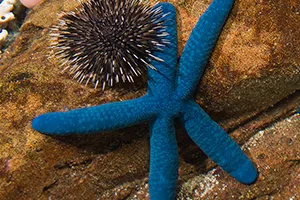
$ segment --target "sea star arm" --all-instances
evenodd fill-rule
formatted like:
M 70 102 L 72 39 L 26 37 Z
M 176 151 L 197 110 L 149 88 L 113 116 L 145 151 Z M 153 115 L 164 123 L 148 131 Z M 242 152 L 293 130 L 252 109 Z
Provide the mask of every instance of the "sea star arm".
M 242 183 L 246 184 L 250 184 L 255 181 L 257 176 L 257 172 L 255 168 L 247 156 L 243 152 L 240 148 L 219 125 L 215 122 L 193 101 L 192 101 L 185 105 L 184 109 L 184 114 L 181 118 L 181 121 L 183 121 L 185 129 L 186 129 L 189 135 L 193 140 L 201 149 L 205 154 L 215 162 L 224 170 L 228 172 L 231 176 L 235 178 Z
M 201 76 L 202 76 L 204 70 L 208 59 L 214 47 L 220 33 L 229 13 L 234 2 L 234 0 L 214 0 L 203 15 L 200 18 L 198 22 L 192 32 L 188 40 L 181 57 L 180 61 L 180 65 L 178 73 L 178 94 L 183 98 L 188 96 L 192 96 Z
M 161 34 L 167 35 L 163 39 L 169 42 L 163 47 L 162 51 L 156 51 L 154 56 L 161 58 L 163 62 L 157 60 L 153 60 L 152 64 L 157 70 L 148 69 L 148 94 L 163 97 L 169 95 L 171 91 L 175 91 L 175 82 L 177 59 L 177 34 L 176 15 L 176 11 L 173 5 L 169 3 L 159 3 L 152 9 L 156 9 L 160 8 L 162 10 L 164 23 L 163 26 L 165 27 L 160 30 Z
M 150 132 L 151 130 L 150 139 L 150 163 L 149 186 L 150 198 L 156 200 L 166 200 L 175 198 L 177 181 L 178 175 L 178 152 L 175 134 L 174 122 L 173 118 L 161 117 L 153 121 L 150 125 Z
M 148 89 L 147 94 L 151 95 L 159 104 L 159 113 L 155 119 L 150 124 L 150 163 L 149 186 L 150 199 L 157 200 L 163 200 L 174 199 L 176 194 L 176 189 L 178 174 L 178 152 L 175 134 L 174 122 L 173 117 L 169 117 L 167 109 L 162 103 L 165 102 L 172 103 L 167 100 L 170 99 L 170 94 L 175 91 L 175 82 L 177 58 L 177 34 L 176 15 L 176 11 L 173 5 L 168 3 L 159 3 L 157 6 L 161 7 L 165 16 L 164 32 L 168 34 L 166 38 L 170 43 L 164 47 L 163 52 L 156 52 L 156 56 L 162 58 L 165 62 L 153 61 L 154 66 L 157 70 L 148 69 Z
M 144 122 L 153 118 L 156 113 L 157 103 L 153 101 L 150 97 L 146 95 L 146 96 L 132 100 L 127 101 L 104 104 L 103 105 L 86 108 L 77 109 L 66 112 L 55 112 L 43 114 L 35 118 L 32 123 L 32 128 L 42 133 L 49 134 L 57 135 L 80 134 L 85 134 L 117 129 L 133 125 Z

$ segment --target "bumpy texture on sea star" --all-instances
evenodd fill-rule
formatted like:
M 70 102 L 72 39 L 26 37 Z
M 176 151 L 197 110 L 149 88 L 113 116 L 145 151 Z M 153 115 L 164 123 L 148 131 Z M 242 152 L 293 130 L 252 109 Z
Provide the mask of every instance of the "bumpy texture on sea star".
M 228 136 L 226 132 L 205 113 L 193 99 L 193 94 L 223 26 L 234 2 L 233 0 L 214 0 L 206 11 L 201 17 L 190 37 L 183 52 L 177 70 L 177 45 L 176 12 L 174 7 L 168 3 L 161 3 L 156 6 L 160 6 L 167 15 L 164 16 L 166 21 L 166 31 L 170 34 L 166 37 L 171 43 L 165 47 L 163 52 L 156 52 L 156 56 L 161 58 L 166 62 L 152 61 L 153 66 L 158 70 L 148 69 L 148 90 L 146 95 L 137 99 L 106 104 L 98 106 L 62 112 L 47 113 L 39 116 L 33 120 L 32 127 L 42 133 L 56 135 L 85 134 L 117 129 L 141 123 L 148 122 L 150 127 L 150 167 L 149 182 L 150 198 L 156 200 L 175 199 L 178 174 L 178 152 L 175 135 L 174 120 L 179 118 L 191 138 L 204 152 L 224 170 L 239 181 L 245 184 L 250 184 L 254 182 L 257 176 L 257 171 L 251 162 L 235 142 Z

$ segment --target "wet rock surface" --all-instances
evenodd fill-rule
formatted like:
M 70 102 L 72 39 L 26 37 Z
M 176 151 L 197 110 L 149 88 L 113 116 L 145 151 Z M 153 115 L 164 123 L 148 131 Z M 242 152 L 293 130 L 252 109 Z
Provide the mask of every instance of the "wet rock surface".
M 296 114 L 283 120 L 264 130 L 260 131 L 247 142 L 243 145 L 243 149 L 256 165 L 259 172 L 259 177 L 255 184 L 248 186 L 238 183 L 218 168 L 212 170 L 205 175 L 196 176 L 183 184 L 179 195 L 179 199 L 265 199 L 298 199 L 300 194 L 300 181 L 299 177 L 300 171 L 300 153 L 299 149 L 300 143 L 300 114 Z
M 68 75 L 60 72 L 57 60 L 49 57 L 49 27 L 57 22 L 57 13 L 71 10 L 78 5 L 78 1 L 63 1 L 49 0 L 31 10 L 28 15 L 15 42 L 4 52 L 0 64 L 0 199 L 148 199 L 148 188 L 149 136 L 146 124 L 115 131 L 86 136 L 52 137 L 41 135 L 31 129 L 31 120 L 39 114 L 51 111 L 58 111 L 135 98 L 145 93 L 146 84 L 144 80 L 135 86 L 127 85 L 103 92 L 79 84 Z M 300 125 L 299 114 L 294 114 L 300 103 L 299 99 L 300 77 L 299 73 L 300 57 L 298 53 L 300 49 L 299 0 L 283 1 L 237 1 L 214 52 L 197 92 L 197 100 L 221 125 L 229 131 L 235 140 L 244 145 L 244 149 L 258 167 L 260 176 L 256 184 L 249 186 L 239 184 L 212 163 L 192 142 L 181 127 L 177 127 L 178 141 L 180 153 L 180 178 L 178 186 L 178 199 L 199 198 L 265 199 L 270 196 L 279 199 L 299 197 L 299 143 Z M 211 1 L 176 1 L 171 1 L 178 9 L 179 42 L 181 51 L 199 15 L 204 11 Z

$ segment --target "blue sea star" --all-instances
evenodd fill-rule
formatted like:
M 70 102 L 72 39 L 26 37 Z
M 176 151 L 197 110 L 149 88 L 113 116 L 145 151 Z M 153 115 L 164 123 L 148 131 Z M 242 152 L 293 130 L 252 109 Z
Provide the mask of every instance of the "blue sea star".
M 54 112 L 41 115 L 33 120 L 32 127 L 41 133 L 57 135 L 80 134 L 86 134 L 117 129 L 145 122 L 150 125 L 150 163 L 149 184 L 150 198 L 156 200 L 175 199 L 178 174 L 178 152 L 175 135 L 174 120 L 179 118 L 190 137 L 204 152 L 224 170 L 239 181 L 245 184 L 251 184 L 256 180 L 257 172 L 252 163 L 239 147 L 218 124 L 213 121 L 199 106 L 193 99 L 193 94 L 220 33 L 233 4 L 235 0 L 214 0 L 206 11 L 200 18 L 192 32 L 180 59 L 179 66 L 177 70 L 177 45 L 176 12 L 174 7 L 168 3 L 159 3 L 155 8 L 160 7 L 166 15 L 164 15 L 166 28 L 164 31 L 168 32 L 167 40 L 171 43 L 165 47 L 163 52 L 156 52 L 155 56 L 162 58 L 165 62 L 155 61 L 151 62 L 157 70 L 148 69 L 148 90 L 146 96 L 131 100 L 106 104 L 93 107 L 72 110 L 67 112 Z

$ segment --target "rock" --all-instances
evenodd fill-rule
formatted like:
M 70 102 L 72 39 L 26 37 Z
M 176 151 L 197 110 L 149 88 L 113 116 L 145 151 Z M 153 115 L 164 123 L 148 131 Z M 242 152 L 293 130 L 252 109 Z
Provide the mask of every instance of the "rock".
M 233 180 L 218 167 L 204 175 L 197 176 L 184 183 L 178 196 L 178 199 L 298 199 L 300 194 L 300 181 L 299 177 L 300 171 L 300 154 L 299 150 L 300 142 L 300 114 L 296 114 L 277 123 L 271 127 L 259 132 L 246 143 L 243 146 L 243 150 L 247 153 L 257 166 L 259 171 L 259 177 L 255 184 L 249 186 L 243 185 Z
M 52 137 L 39 134 L 31 129 L 31 120 L 39 114 L 51 111 L 56 111 L 131 99 L 144 94 L 146 90 L 144 81 L 134 86 L 127 85 L 103 92 L 79 84 L 69 76 L 60 72 L 57 60 L 49 58 L 49 27 L 57 21 L 57 13 L 74 9 L 78 4 L 77 0 L 67 1 L 49 0 L 33 8 L 29 13 L 15 42 L 4 52 L 0 64 L 0 199 L 117 199 L 141 199 L 148 198 L 148 187 L 147 183 L 149 154 L 148 131 L 145 125 L 141 125 L 116 131 L 86 136 Z M 299 88 L 299 41 L 297 37 L 299 33 L 299 14 L 296 0 L 275 2 L 267 1 L 254 2 L 248 0 L 237 1 L 200 85 L 197 100 L 216 120 L 222 120 L 222 126 L 232 131 L 233 137 L 242 144 L 264 127 L 270 125 L 279 118 L 289 115 L 299 106 L 299 93 L 289 96 Z M 215 181 L 224 182 L 225 178 L 227 184 L 225 192 L 233 192 L 228 188 L 240 187 L 246 189 L 218 169 L 209 171 L 216 166 L 194 146 L 182 129 L 178 128 L 178 140 L 180 152 L 180 163 L 179 198 L 186 196 L 193 197 L 194 193 L 185 186 L 190 182 L 199 190 L 199 182 L 204 178 L 209 185 L 202 185 L 208 194 Z M 278 158 L 274 159 L 268 158 L 270 151 L 266 145 L 272 140 L 268 138 L 266 142 L 260 140 L 261 150 L 250 145 L 255 144 L 254 138 L 247 144 L 251 149 L 251 155 L 256 163 L 263 167 L 260 160 L 264 160 L 271 167 L 268 171 L 264 171 L 257 184 L 267 192 L 269 188 L 273 189 L 279 184 L 270 185 L 276 176 L 286 175 L 288 171 L 296 178 L 297 171 L 284 161 Z M 181 51 L 188 36 L 198 17 L 211 1 L 173 1 L 179 12 L 178 20 L 180 47 Z M 300 131 L 295 126 L 296 115 L 287 124 L 296 136 Z M 265 113 L 257 114 L 287 97 L 285 103 L 277 104 Z M 291 152 L 297 152 L 295 139 L 290 147 Z M 265 158 L 256 158 L 265 147 Z M 278 143 L 281 150 L 286 150 L 284 143 Z M 286 187 L 292 190 L 292 183 Z M 251 196 L 259 197 L 258 192 Z M 280 171 L 280 166 L 287 171 Z M 275 164 L 278 159 L 281 164 Z M 216 172 L 220 177 L 214 177 Z M 199 176 L 200 171 L 204 176 Z
M 228 21 L 218 43 L 202 81 L 197 98 L 207 110 L 219 119 L 238 118 L 248 118 L 250 113 L 258 113 L 275 104 L 289 95 L 300 89 L 300 57 L 298 52 L 300 51 L 300 41 L 297 35 L 300 35 L 299 23 L 300 19 L 298 0 L 286 1 L 282 0 L 274 2 L 275 1 L 236 1 L 235 5 Z

